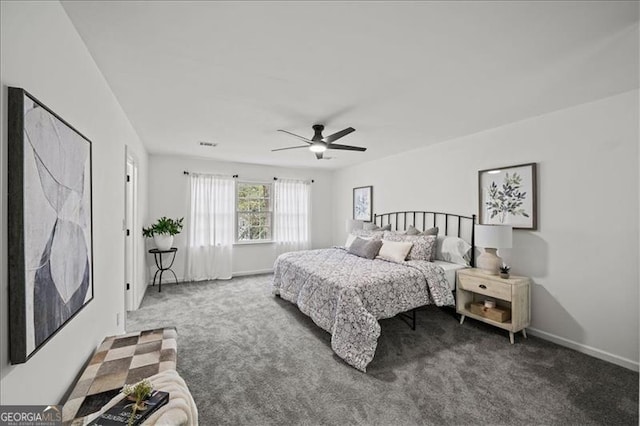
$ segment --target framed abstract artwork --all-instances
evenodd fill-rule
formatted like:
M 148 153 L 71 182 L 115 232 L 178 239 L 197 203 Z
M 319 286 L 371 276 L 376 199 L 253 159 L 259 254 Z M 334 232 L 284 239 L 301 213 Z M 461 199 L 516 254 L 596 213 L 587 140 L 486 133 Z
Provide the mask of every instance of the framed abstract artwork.
M 482 170 L 478 172 L 479 186 L 479 224 L 500 224 L 511 225 L 515 229 L 522 229 L 537 230 L 537 178 L 536 163 L 528 163 L 519 165 Z
M 373 221 L 372 206 L 372 186 L 366 186 L 364 187 L 358 187 L 353 189 L 353 219 L 358 220 L 369 222 Z
M 24 363 L 93 299 L 91 142 L 56 114 L 23 89 L 10 87 L 8 93 L 8 202 L 9 322 L 10 360 L 12 364 Z

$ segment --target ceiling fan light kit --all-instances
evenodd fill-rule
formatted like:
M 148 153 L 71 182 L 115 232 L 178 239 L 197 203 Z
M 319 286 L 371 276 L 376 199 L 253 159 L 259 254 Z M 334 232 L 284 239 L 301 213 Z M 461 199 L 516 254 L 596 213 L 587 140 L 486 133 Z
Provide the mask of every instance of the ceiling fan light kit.
M 323 152 L 329 149 L 346 150 L 364 152 L 366 148 L 347 145 L 332 144 L 333 142 L 355 131 L 355 129 L 351 127 L 342 130 L 326 137 L 323 137 L 322 132 L 324 129 L 324 125 L 316 124 L 312 126 L 315 135 L 310 139 L 297 135 L 288 131 L 279 129 L 278 131 L 291 135 L 307 143 L 308 145 L 274 149 L 271 151 L 278 151 L 291 149 L 304 148 L 308 147 L 310 151 L 314 152 L 317 159 L 323 159 Z
M 310 151 L 315 152 L 322 152 L 326 151 L 327 147 L 319 143 L 315 143 L 309 147 Z

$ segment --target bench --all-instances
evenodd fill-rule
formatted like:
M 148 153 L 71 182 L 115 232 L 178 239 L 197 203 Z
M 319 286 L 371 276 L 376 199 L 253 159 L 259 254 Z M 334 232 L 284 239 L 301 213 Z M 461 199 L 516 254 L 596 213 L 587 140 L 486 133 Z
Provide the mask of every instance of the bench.
M 171 424 L 197 424 L 197 409 L 185 382 L 176 371 L 177 351 L 177 333 L 175 328 L 163 328 L 107 337 L 94 353 L 79 377 L 63 407 L 63 423 L 69 425 L 79 425 L 88 423 L 123 397 L 120 392 L 124 384 L 132 384 L 146 378 L 150 379 L 155 389 L 168 391 L 170 395 L 170 402 L 144 422 L 145 424 L 166 423 L 167 418 L 162 421 L 158 420 L 163 416 L 171 416 Z

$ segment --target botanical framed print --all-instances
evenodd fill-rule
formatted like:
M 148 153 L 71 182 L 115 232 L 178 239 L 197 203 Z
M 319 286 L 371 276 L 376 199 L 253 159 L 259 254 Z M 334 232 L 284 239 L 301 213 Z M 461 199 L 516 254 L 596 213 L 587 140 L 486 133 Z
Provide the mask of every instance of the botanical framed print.
M 369 222 L 373 221 L 372 206 L 372 186 L 366 186 L 364 187 L 358 187 L 353 189 L 353 219 L 358 220 Z
M 8 257 L 10 360 L 12 364 L 24 363 L 81 310 L 93 297 L 91 142 L 61 118 L 23 89 L 10 87 L 8 93 Z
M 524 229 L 537 230 L 537 178 L 536 163 L 518 165 L 478 171 L 479 189 L 479 224 L 508 224 L 517 229 Z

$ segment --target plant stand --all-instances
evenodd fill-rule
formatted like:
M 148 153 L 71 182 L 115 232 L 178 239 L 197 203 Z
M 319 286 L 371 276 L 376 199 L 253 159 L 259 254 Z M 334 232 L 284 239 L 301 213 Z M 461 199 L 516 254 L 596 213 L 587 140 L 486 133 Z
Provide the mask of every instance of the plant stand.
M 158 271 L 155 272 L 152 285 L 155 285 L 156 279 L 159 272 L 158 286 L 159 284 L 159 292 L 161 292 L 161 286 L 162 276 L 165 271 L 171 272 L 174 276 L 176 284 L 178 284 L 177 276 L 176 276 L 175 272 L 171 269 L 176 257 L 177 249 L 175 246 L 167 250 L 154 249 L 150 249 L 149 252 L 154 255 L 154 260 Z M 163 254 L 167 254 L 169 253 L 173 254 L 171 260 L 168 266 L 163 265 Z

